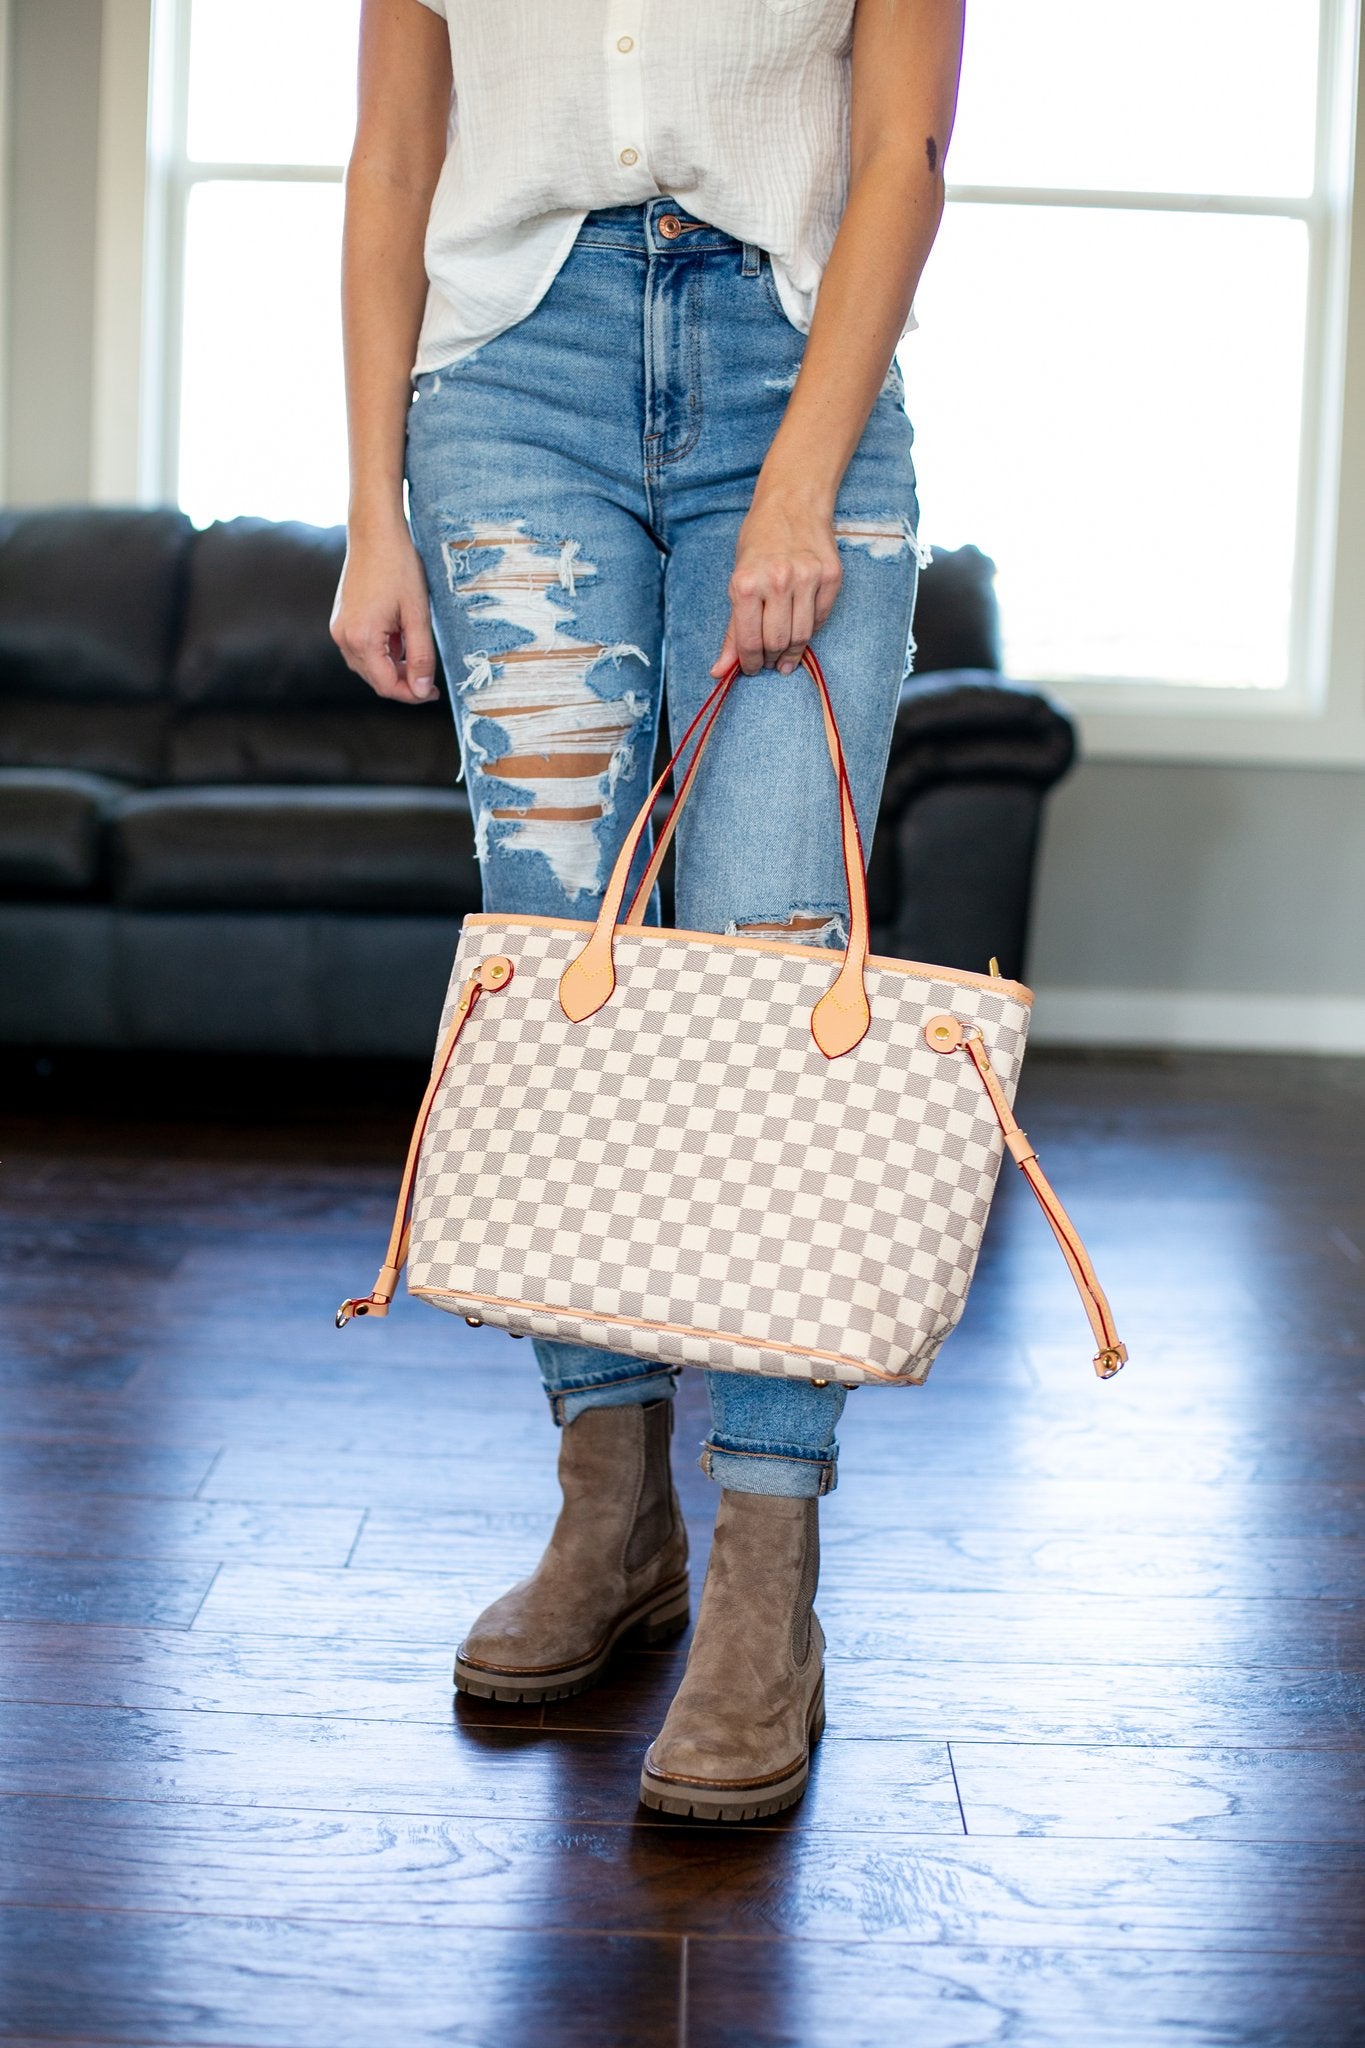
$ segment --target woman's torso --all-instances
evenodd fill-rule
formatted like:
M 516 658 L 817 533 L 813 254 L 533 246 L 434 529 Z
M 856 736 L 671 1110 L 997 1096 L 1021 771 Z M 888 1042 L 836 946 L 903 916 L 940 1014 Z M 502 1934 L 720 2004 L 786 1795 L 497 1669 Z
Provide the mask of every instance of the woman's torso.
M 805 331 L 847 196 L 850 44 L 855 0 L 423 0 L 449 23 L 455 91 L 451 144 L 432 206 L 426 249 L 430 288 L 416 371 L 452 364 L 530 312 L 552 282 L 588 211 L 671 195 L 693 215 L 769 252 L 778 296 L 792 324 Z

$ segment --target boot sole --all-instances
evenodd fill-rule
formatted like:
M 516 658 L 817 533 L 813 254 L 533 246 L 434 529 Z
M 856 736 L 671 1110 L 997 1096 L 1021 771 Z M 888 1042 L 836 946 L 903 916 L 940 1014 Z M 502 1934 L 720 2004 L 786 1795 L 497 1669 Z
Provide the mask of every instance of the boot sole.
M 651 1773 L 647 1761 L 641 1772 L 640 1803 L 648 1808 L 675 1816 L 726 1823 L 742 1822 L 768 1817 L 795 1805 L 805 1792 L 809 1776 L 809 1753 L 819 1741 L 825 1728 L 824 1684 L 822 1675 L 808 1713 L 807 1756 L 797 1770 L 778 1782 L 754 1786 L 750 1792 L 739 1786 L 709 1787 L 702 1781 L 667 1780 Z
M 454 1669 L 455 1690 L 479 1698 L 507 1704 L 538 1704 L 574 1696 L 590 1687 L 603 1673 L 615 1651 L 629 1640 L 648 1648 L 676 1637 L 687 1628 L 690 1618 L 690 1590 L 686 1577 L 650 1595 L 643 1612 L 629 1612 L 619 1623 L 601 1650 L 580 1664 L 553 1672 L 499 1670 L 467 1661 L 457 1653 Z

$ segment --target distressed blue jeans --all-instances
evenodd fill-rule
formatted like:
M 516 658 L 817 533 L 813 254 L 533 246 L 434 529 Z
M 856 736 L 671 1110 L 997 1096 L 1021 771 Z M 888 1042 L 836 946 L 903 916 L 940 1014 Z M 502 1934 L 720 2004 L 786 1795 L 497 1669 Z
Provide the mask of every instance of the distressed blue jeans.
M 409 517 L 431 591 L 435 630 L 452 695 L 487 909 L 591 919 L 624 832 L 647 794 L 662 706 L 676 742 L 713 685 L 709 670 L 722 645 L 738 531 L 799 368 L 806 339 L 780 309 L 765 254 L 704 223 L 666 231 L 669 215 L 691 219 L 674 198 L 590 212 L 553 283 L 531 314 L 454 365 L 416 378 L 408 426 Z M 807 674 L 763 670 L 733 687 L 676 835 L 677 924 L 701 932 L 781 931 L 806 944 L 842 946 L 847 913 L 835 794 L 816 693 Z M 815 636 L 844 741 L 860 829 L 870 845 L 910 641 L 920 549 L 911 435 L 899 369 L 893 365 L 841 484 L 834 521 L 844 580 L 830 616 Z M 813 1496 L 833 1487 L 844 1388 L 752 1374 L 709 1372 L 712 1425 L 701 1460 L 719 1484 L 749 1492 Z M 540 1340 L 534 1347 L 556 1419 L 563 1424 L 589 1407 L 656 1399 L 674 1392 L 674 1372 L 598 1349 Z

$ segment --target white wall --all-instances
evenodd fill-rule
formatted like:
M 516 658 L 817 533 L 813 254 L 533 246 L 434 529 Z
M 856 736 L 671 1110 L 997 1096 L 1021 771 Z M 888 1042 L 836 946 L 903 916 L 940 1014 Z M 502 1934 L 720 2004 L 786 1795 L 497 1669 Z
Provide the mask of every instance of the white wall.
M 1086 763 L 1053 794 L 1046 824 L 1029 972 L 1039 992 L 1038 1037 L 1092 1043 L 1221 1045 L 1365 1052 L 1365 772 L 1108 760 Z
M 93 369 L 96 293 L 96 231 L 102 0 L 10 0 L 9 90 L 7 114 L 9 178 L 6 404 L 5 408 L 6 496 L 10 502 L 31 504 L 80 500 L 89 495 L 92 471 Z
M 1039 991 L 1038 1037 L 1096 1042 L 1282 1046 L 1365 1052 L 1365 773 L 1357 768 L 1253 767 L 1128 759 L 1087 761 L 1053 797 L 1040 868 L 1030 975 Z M 105 496 L 100 477 L 119 465 L 117 409 L 95 403 L 108 367 L 96 363 L 95 333 L 112 334 L 125 363 L 138 315 L 139 276 L 130 255 L 123 301 L 108 231 L 109 170 L 142 118 L 141 106 L 100 108 L 101 71 L 117 93 L 140 94 L 139 11 L 144 27 L 149 0 L 10 0 L 8 218 L 8 285 L 5 497 L 16 504 Z M 101 19 L 117 25 L 118 48 L 101 51 Z

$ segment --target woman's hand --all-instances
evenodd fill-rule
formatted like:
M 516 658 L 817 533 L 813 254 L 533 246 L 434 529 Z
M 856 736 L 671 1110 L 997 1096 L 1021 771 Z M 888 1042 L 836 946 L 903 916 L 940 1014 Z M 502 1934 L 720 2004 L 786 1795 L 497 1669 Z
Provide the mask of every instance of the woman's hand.
M 438 694 L 434 680 L 436 661 L 427 588 L 421 563 L 405 526 L 387 529 L 376 535 L 358 534 L 353 525 L 331 620 L 331 635 L 349 665 L 379 696 L 408 704 L 432 700 Z
M 754 674 L 767 665 L 786 675 L 795 669 L 811 636 L 828 618 L 841 584 L 842 570 L 829 509 L 814 497 L 764 483 L 761 475 L 751 507 L 739 531 L 734 569 L 727 589 L 732 610 L 721 650 L 709 673 L 719 679 L 738 657 L 744 674 Z

